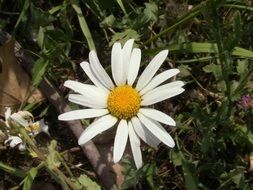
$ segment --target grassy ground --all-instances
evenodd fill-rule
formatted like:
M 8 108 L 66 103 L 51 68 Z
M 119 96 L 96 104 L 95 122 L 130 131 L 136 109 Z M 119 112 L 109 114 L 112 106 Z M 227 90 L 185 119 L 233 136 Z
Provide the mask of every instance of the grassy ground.
M 122 186 L 125 189 L 187 189 L 191 190 L 200 189 L 253 189 L 253 128 L 252 124 L 253 108 L 252 74 L 253 68 L 253 53 L 252 49 L 253 41 L 253 6 L 251 0 L 208 0 L 204 1 L 192 0 L 159 0 L 141 1 L 99 0 L 46 1 L 42 0 L 33 1 L 29 0 L 10 1 L 0 0 L 0 30 L 9 33 L 22 45 L 25 53 L 34 60 L 34 68 L 32 76 L 34 86 L 38 86 L 43 78 L 50 82 L 62 96 L 68 95 L 68 90 L 63 87 L 63 82 L 67 79 L 77 79 L 81 81 L 87 81 L 78 64 L 83 60 L 87 60 L 90 49 L 96 49 L 101 60 L 105 66 L 109 66 L 111 46 L 116 41 L 124 42 L 132 37 L 136 40 L 136 45 L 142 49 L 142 62 L 144 66 L 156 53 L 163 49 L 170 49 L 168 58 L 162 67 L 160 71 L 175 67 L 181 70 L 178 79 L 184 81 L 186 90 L 183 94 L 154 106 L 162 111 L 172 116 L 177 122 L 177 128 L 166 127 L 177 143 L 173 150 L 161 144 L 157 150 L 143 146 L 144 166 L 138 172 L 130 159 L 126 159 L 122 162 L 125 169 L 125 180 Z M 69 129 L 57 120 L 58 113 L 53 105 L 46 100 L 36 104 L 25 103 L 21 109 L 26 109 L 30 111 L 37 117 L 44 117 L 49 124 L 51 136 L 41 135 L 36 137 L 37 147 L 40 151 L 45 152 L 53 159 L 51 169 L 40 165 L 42 161 L 37 158 L 32 158 L 28 151 L 23 152 L 5 147 L 0 150 L 0 169 L 5 170 L 0 172 L 0 189 L 20 188 L 29 189 L 34 179 L 38 184 L 42 181 L 53 186 L 57 189 L 76 189 L 63 179 L 54 175 L 54 166 L 80 190 L 82 182 L 90 189 L 103 188 L 101 181 L 96 177 L 91 165 L 78 147 L 74 137 Z M 47 148 L 52 139 L 57 140 L 57 145 L 52 144 Z M 54 158 L 53 154 L 61 154 L 60 158 Z M 85 173 L 85 181 L 78 177 Z M 7 165 L 13 167 L 8 171 Z M 75 166 L 82 163 L 80 167 Z

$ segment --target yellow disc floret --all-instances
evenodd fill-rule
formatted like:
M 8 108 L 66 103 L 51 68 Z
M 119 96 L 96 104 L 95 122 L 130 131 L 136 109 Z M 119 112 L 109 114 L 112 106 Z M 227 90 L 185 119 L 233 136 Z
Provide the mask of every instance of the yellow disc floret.
M 115 88 L 111 91 L 108 97 L 107 103 L 109 112 L 114 116 L 120 119 L 128 119 L 134 117 L 138 112 L 140 107 L 141 99 L 140 95 L 139 94 L 135 89 L 128 85 L 123 85 Z
M 32 124 L 27 127 L 26 128 L 27 131 L 30 132 L 35 133 L 39 133 L 41 131 L 41 127 L 38 123 L 34 123 Z

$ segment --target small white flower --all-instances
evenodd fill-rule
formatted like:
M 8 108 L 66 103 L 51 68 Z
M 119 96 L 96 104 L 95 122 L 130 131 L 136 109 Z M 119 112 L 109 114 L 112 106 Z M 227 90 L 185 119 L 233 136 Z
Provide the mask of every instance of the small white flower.
M 50 136 L 49 132 L 48 131 L 48 125 L 45 124 L 44 119 L 42 119 L 38 121 L 34 122 L 34 120 L 33 116 L 30 112 L 26 111 L 20 111 L 16 113 L 13 113 L 10 117 L 12 120 L 16 122 L 20 125 L 24 127 L 28 131 L 30 136 L 35 136 L 42 132 L 43 132 L 49 135 Z
M 170 147 L 175 147 L 174 141 L 167 131 L 162 127 L 160 123 L 168 125 L 175 126 L 176 122 L 169 116 L 155 109 L 146 107 L 177 95 L 184 91 L 183 87 L 184 83 L 181 81 L 176 81 L 164 84 L 165 81 L 179 73 L 179 69 L 171 69 L 154 76 L 168 55 L 168 50 L 164 50 L 157 54 L 142 73 L 136 83 L 135 83 L 139 70 L 141 59 L 141 50 L 133 47 L 134 40 L 127 41 L 122 48 L 120 43 L 115 43 L 112 48 L 111 63 L 113 82 L 100 63 L 95 51 L 89 52 L 89 62 L 83 62 L 80 64 L 82 68 L 95 85 L 83 84 L 76 81 L 68 80 L 63 84 L 78 94 L 69 94 L 69 101 L 87 107 L 86 109 L 71 111 L 60 115 L 58 120 L 73 120 L 100 117 L 89 125 L 81 135 L 78 141 L 79 145 L 84 144 L 97 135 L 117 124 L 117 129 L 114 142 L 113 159 L 115 163 L 121 160 L 123 154 L 129 137 L 134 160 L 137 168 L 142 167 L 142 158 L 140 146 L 140 138 L 150 146 L 155 147 L 161 142 Z
M 11 130 L 9 122 L 15 121 L 13 122 L 15 122 L 26 129 L 29 132 L 28 135 L 34 137 L 40 133 L 41 132 L 43 132 L 49 135 L 50 136 L 49 132 L 48 131 L 48 124 L 47 126 L 44 122 L 44 119 L 42 119 L 36 122 L 34 122 L 34 120 L 33 116 L 30 112 L 26 111 L 20 111 L 16 113 L 11 114 L 11 110 L 10 108 L 6 108 L 5 117 L 5 122 L 8 129 L 7 132 L 10 133 L 10 129 Z M 8 139 L 3 143 L 8 144 L 13 148 L 17 145 L 19 150 L 24 150 L 26 146 L 22 139 L 18 136 L 9 135 Z

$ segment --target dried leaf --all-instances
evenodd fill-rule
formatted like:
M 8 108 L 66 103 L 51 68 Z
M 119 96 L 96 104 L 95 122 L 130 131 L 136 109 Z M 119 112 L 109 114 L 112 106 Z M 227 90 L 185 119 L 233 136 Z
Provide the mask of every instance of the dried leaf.
M 34 92 L 34 96 L 32 95 L 28 100 L 29 103 L 41 101 L 44 98 L 40 91 L 36 89 L 34 91 L 31 85 L 31 81 L 28 75 L 22 68 L 18 63 L 15 54 L 14 49 L 16 41 L 10 38 L 4 45 L 0 47 L 0 62 L 1 66 L 0 81 L 0 114 L 3 115 L 5 111 L 5 107 L 17 108 L 25 101 L 27 96 Z

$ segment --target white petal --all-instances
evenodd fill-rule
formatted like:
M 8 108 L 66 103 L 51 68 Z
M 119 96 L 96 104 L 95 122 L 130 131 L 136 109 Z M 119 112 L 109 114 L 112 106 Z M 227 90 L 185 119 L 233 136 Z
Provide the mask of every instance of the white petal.
M 149 84 L 140 91 L 140 95 L 142 95 L 158 86 L 168 79 L 174 76 L 180 72 L 178 69 L 171 69 L 166 71 L 165 71 L 159 74 L 152 79 Z
M 84 144 L 90 140 L 98 134 L 101 133 L 114 126 L 114 125 L 117 121 L 117 118 L 114 117 L 110 115 L 105 115 L 107 116 L 104 116 L 95 121 L 90 125 L 86 128 L 79 138 L 78 143 L 80 145 Z
M 95 75 L 99 80 L 99 81 L 103 83 L 103 85 L 107 87 L 109 89 L 115 88 L 114 87 L 114 85 L 111 79 L 104 69 L 99 61 L 99 60 L 95 51 L 93 49 L 89 54 L 89 58 L 91 69 Z
M 131 55 L 129 68 L 128 72 L 127 81 L 129 85 L 132 85 L 134 82 L 138 74 L 139 69 L 141 60 L 141 50 L 136 48 L 134 48 Z
M 109 93 L 108 88 L 107 90 L 106 86 L 103 85 L 103 81 L 99 81 L 95 76 L 91 69 L 90 64 L 87 62 L 81 62 L 80 64 L 82 68 L 91 81 L 98 87 L 104 90 L 105 90 L 105 92 Z
M 150 108 L 141 108 L 139 111 L 144 115 L 147 117 L 157 121 L 165 124 L 168 125 L 172 126 L 176 126 L 176 122 L 171 117 L 164 113 L 154 109 Z
M 133 47 L 134 39 L 129 39 L 124 45 L 122 49 L 122 53 L 123 69 L 123 76 L 124 78 L 123 77 L 124 84 L 125 84 L 127 77 L 129 69 L 130 60 Z
M 102 104 L 106 104 L 108 95 L 108 93 L 107 93 L 101 89 L 93 85 L 84 84 L 76 81 L 68 80 L 66 82 L 65 80 L 64 86 L 65 86 L 73 90 L 74 91 L 79 93 L 85 96 L 89 97 Z
M 76 81 L 71 80 L 67 80 L 66 82 L 65 80 L 64 86 L 69 88 L 76 92 L 77 92 L 81 94 L 91 94 L 93 95 L 100 94 L 104 96 L 107 96 L 109 94 L 109 90 L 107 93 L 105 92 L 101 89 L 93 85 L 86 84 Z
M 49 126 L 45 124 L 44 119 L 40 119 L 42 120 L 39 120 L 39 125 L 41 129 L 41 131 L 45 133 L 49 136 L 50 136 L 49 130 Z
M 93 98 L 95 97 L 85 95 L 75 94 L 70 94 L 69 97 L 69 101 L 70 101 L 77 104 L 87 107 L 96 108 L 106 108 L 107 106 L 107 105 L 106 101 L 102 102 L 101 101 L 97 101 L 97 99 Z
M 11 108 L 9 107 L 4 108 L 6 109 L 5 114 L 4 112 L 5 116 L 5 121 L 8 120 L 11 114 Z
M 168 92 L 164 91 L 159 93 L 159 92 L 154 93 L 150 94 L 146 95 L 148 96 L 143 97 L 143 101 L 141 103 L 142 106 L 146 106 L 154 104 L 170 98 L 180 94 L 185 91 L 183 88 L 174 88 L 172 89 Z
M 130 144 L 132 151 L 133 156 L 137 169 L 141 168 L 142 164 L 142 156 L 140 146 L 140 140 L 138 136 L 136 135 L 131 123 L 130 121 L 128 124 L 129 134 Z
M 114 43 L 113 48 L 112 46 L 111 63 L 112 75 L 114 80 L 117 85 L 121 85 L 125 84 L 125 78 L 124 76 L 126 71 L 124 71 L 122 52 L 121 45 L 120 43 Z
M 125 120 L 121 120 L 119 123 L 116 133 L 115 139 L 114 142 L 113 156 L 113 160 L 115 163 L 119 162 L 122 157 L 123 154 L 127 143 L 128 135 L 128 128 L 127 121 Z
M 154 57 L 146 68 L 141 75 L 137 83 L 136 88 L 136 89 L 140 91 L 141 90 L 148 84 L 159 68 L 166 58 L 168 54 L 168 50 L 164 50 L 160 52 Z
M 144 95 L 142 96 L 142 100 L 141 105 L 144 106 L 150 105 L 164 100 L 175 96 L 183 92 L 185 90 L 182 88 L 181 87 L 185 84 L 181 81 L 175 81 L 161 86 L 160 86 L 148 92 Z
M 24 127 L 30 126 L 29 125 L 29 124 L 21 115 L 17 113 L 14 113 L 9 117 L 19 124 Z
M 124 45 L 122 49 L 123 53 L 123 59 L 124 57 L 123 61 L 127 63 L 126 65 L 130 64 L 129 63 L 130 58 L 133 47 L 134 39 L 129 39 Z
M 133 117 L 131 120 L 132 125 L 137 135 L 147 144 L 152 147 L 156 148 L 159 144 L 161 141 L 152 134 L 149 130 L 144 127 L 142 123 L 141 123 L 137 117 Z
M 105 115 L 109 112 L 108 111 L 107 109 L 79 109 L 81 110 L 76 110 L 64 113 L 58 116 L 58 119 L 64 121 L 73 120 L 82 119 L 98 117 Z
M 4 143 L 6 144 L 10 142 L 10 147 L 12 147 L 12 148 L 19 144 L 23 142 L 21 138 L 17 136 L 10 136 L 7 140 L 6 139 Z
M 172 148 L 175 146 L 175 143 L 171 136 L 163 129 L 156 123 L 149 119 L 147 117 L 140 113 L 138 113 L 138 117 L 140 120 L 149 131 L 153 133 L 156 137 L 162 141 L 163 143 Z

